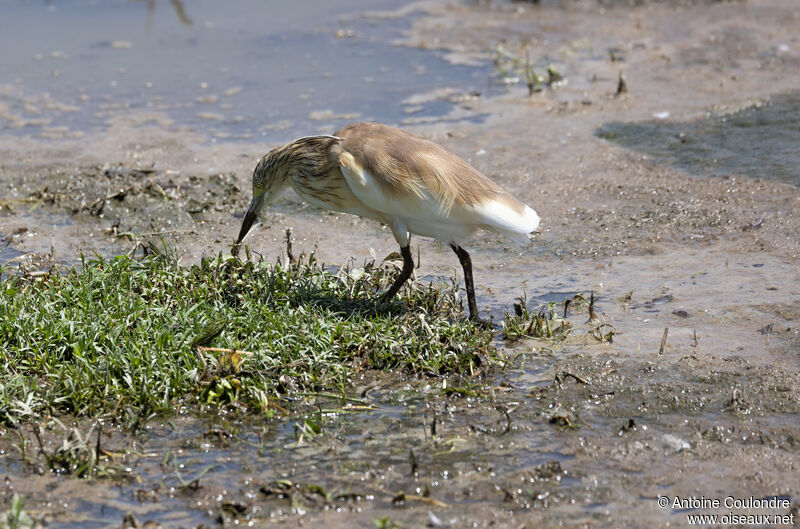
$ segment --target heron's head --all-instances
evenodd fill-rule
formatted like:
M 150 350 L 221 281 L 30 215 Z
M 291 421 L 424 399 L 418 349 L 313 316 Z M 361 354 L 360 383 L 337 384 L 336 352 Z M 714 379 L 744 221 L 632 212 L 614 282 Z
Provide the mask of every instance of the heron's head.
M 312 136 L 301 138 L 269 152 L 258 162 L 253 175 L 253 197 L 249 207 L 245 214 L 239 235 L 233 249 L 234 256 L 242 241 L 258 217 L 262 209 L 273 200 L 288 183 L 289 179 L 299 175 L 322 174 L 331 167 L 338 166 L 338 151 L 332 148 L 342 139 L 334 136 Z
M 275 149 L 261 159 L 254 170 L 252 181 L 253 195 L 251 202 L 245 214 L 241 228 L 234 247 L 234 253 L 257 219 L 261 210 L 273 200 L 287 184 L 290 168 L 282 149 Z

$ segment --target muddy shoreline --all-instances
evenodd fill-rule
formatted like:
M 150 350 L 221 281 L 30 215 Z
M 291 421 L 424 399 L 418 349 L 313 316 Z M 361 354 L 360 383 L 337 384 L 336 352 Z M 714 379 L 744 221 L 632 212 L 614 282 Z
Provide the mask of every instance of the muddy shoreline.
M 800 193 L 796 184 L 735 172 L 710 177 L 700 165 L 678 166 L 651 153 L 629 149 L 598 134 L 609 123 L 698 123 L 796 92 L 800 76 L 800 45 L 795 30 L 800 19 L 791 0 L 680 4 L 655 3 L 633 8 L 583 2 L 570 7 L 521 3 L 421 3 L 399 46 L 443 50 L 451 62 L 491 61 L 498 47 L 531 60 L 537 69 L 550 60 L 568 83 L 529 95 L 524 81 L 491 98 L 465 91 L 440 96 L 456 102 L 448 118 L 399 122 L 459 154 L 539 211 L 543 231 L 524 253 L 487 234 L 471 247 L 480 306 L 498 322 L 523 295 L 531 306 L 593 291 L 598 318 L 615 329 L 612 344 L 587 339 L 586 311 L 571 312 L 575 336 L 562 344 L 539 340 L 496 341 L 515 361 L 506 371 L 482 380 L 407 379 L 372 372 L 352 381 L 352 393 L 376 406 L 374 411 L 325 418 L 325 434 L 296 446 L 296 422 L 229 416 L 177 417 L 168 428 L 156 421 L 134 437 L 109 427 L 105 443 L 142 481 L 118 486 L 39 473 L 20 459 L 17 430 L 2 429 L 4 510 L 16 491 L 27 498 L 26 510 L 52 527 L 113 527 L 128 513 L 170 528 L 253 522 L 255 526 L 367 526 L 384 517 L 402 527 L 529 527 L 559 523 L 569 527 L 685 527 L 687 511 L 659 508 L 657 497 L 786 498 L 792 505 L 773 514 L 797 514 L 800 504 L 798 475 L 800 332 L 800 247 Z M 190 261 L 229 250 L 248 201 L 252 165 L 271 144 L 215 141 L 196 131 L 165 127 L 162 114 L 137 112 L 111 120 L 107 131 L 74 139 L 0 138 L 0 256 L 15 269 L 42 270 L 54 262 L 73 263 L 90 248 L 108 256 L 133 250 L 138 241 L 165 239 Z M 395 251 L 391 233 L 369 221 L 315 210 L 286 193 L 247 241 L 270 260 L 282 254 L 284 230 L 292 228 L 296 248 L 335 266 Z M 459 267 L 447 247 L 417 238 L 425 281 L 451 276 Z M 627 93 L 615 96 L 620 71 L 626 77 Z M 198 476 L 197 488 L 183 486 Z

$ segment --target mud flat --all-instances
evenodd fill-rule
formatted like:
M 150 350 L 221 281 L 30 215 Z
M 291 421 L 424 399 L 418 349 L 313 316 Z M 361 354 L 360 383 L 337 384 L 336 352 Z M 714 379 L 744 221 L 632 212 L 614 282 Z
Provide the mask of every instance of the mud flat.
M 104 420 L 103 446 L 137 477 L 132 481 L 85 480 L 52 474 L 38 461 L 33 425 L 3 428 L 4 506 L 20 493 L 27 513 L 55 527 L 118 527 L 126 514 L 169 527 L 232 525 L 431 527 L 660 527 L 688 525 L 688 514 L 738 514 L 798 515 L 800 319 L 800 203 L 796 120 L 800 74 L 799 18 L 792 0 L 754 0 L 738 2 L 655 2 L 633 7 L 620 3 L 422 3 L 393 12 L 371 13 L 368 20 L 410 20 L 395 45 L 439 53 L 450 62 L 484 68 L 487 90 L 468 86 L 422 89 L 396 123 L 443 143 L 539 211 L 543 233 L 522 253 L 487 234 L 472 246 L 480 304 L 498 325 L 521 296 L 533 313 L 543 302 L 563 317 L 565 300 L 570 333 L 561 337 L 504 339 L 500 328 L 494 344 L 509 357 L 508 366 L 487 377 L 423 377 L 373 371 L 355 375 L 344 392 L 366 409 L 345 413 L 339 396 L 298 396 L 286 417 L 263 418 L 230 410 L 215 415 L 190 413 L 131 432 Z M 101 131 L 49 140 L 8 135 L 0 138 L 0 254 L 13 273 L 46 270 L 53 261 L 73 263 L 90 248 L 109 255 L 142 249 L 137 243 L 162 238 L 179 249 L 187 263 L 228 250 L 249 200 L 249 179 L 255 159 L 274 143 L 213 141 L 201 129 L 168 122 L 164 113 L 135 111 L 115 114 Z M 287 193 L 247 241 L 270 261 L 283 254 L 285 229 L 295 234 L 294 250 L 338 266 L 395 250 L 389 231 L 357 218 L 316 211 Z M 458 268 L 448 248 L 419 239 L 422 280 L 442 281 Z M 779 508 L 674 508 L 674 498 L 726 499 L 774 498 Z M 417 115 L 416 107 L 432 100 L 448 103 L 444 115 Z M 43 440 L 47 451 L 69 434 L 54 426 Z M 318 115 L 332 129 L 350 107 Z M 88 433 L 92 420 L 78 418 L 78 431 Z M 564 79 L 547 83 L 548 65 Z M 578 295 L 595 298 L 592 315 Z

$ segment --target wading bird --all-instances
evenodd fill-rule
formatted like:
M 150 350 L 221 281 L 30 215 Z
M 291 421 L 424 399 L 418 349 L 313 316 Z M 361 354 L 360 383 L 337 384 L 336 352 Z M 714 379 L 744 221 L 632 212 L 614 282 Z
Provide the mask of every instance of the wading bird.
M 234 255 L 263 207 L 290 183 L 299 196 L 315 206 L 377 220 L 389 226 L 400 248 L 404 263 L 400 274 L 382 297 L 383 301 L 393 298 L 412 273 L 414 265 L 410 249 L 410 233 L 430 237 L 449 244 L 458 257 L 463 269 L 470 319 L 478 320 L 470 255 L 461 246 L 478 229 L 488 229 L 506 236 L 520 245 L 526 245 L 540 222 L 536 212 L 509 194 L 462 159 L 434 143 L 412 134 L 389 126 L 373 123 L 353 123 L 331 135 L 304 137 L 268 152 L 258 163 L 253 174 L 253 196 L 233 249 Z

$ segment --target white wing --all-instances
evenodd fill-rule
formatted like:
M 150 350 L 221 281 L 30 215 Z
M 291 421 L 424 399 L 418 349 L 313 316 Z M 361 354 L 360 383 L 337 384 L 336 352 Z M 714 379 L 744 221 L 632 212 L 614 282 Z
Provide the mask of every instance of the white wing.
M 443 211 L 440 198 L 434 195 L 427 188 L 421 188 L 415 193 L 406 193 L 402 195 L 394 195 L 387 193 L 370 172 L 360 166 L 349 152 L 343 152 L 339 158 L 342 173 L 353 193 L 367 207 L 378 211 L 393 219 L 396 225 L 406 226 L 413 233 L 459 244 L 469 238 L 477 228 L 489 229 L 504 235 L 519 244 L 526 245 L 529 240 L 529 234 L 538 227 L 539 218 L 535 211 L 525 205 L 522 215 L 508 204 L 503 203 L 503 198 L 514 201 L 510 196 L 491 200 L 483 204 L 468 206 L 453 204 L 449 211 Z

